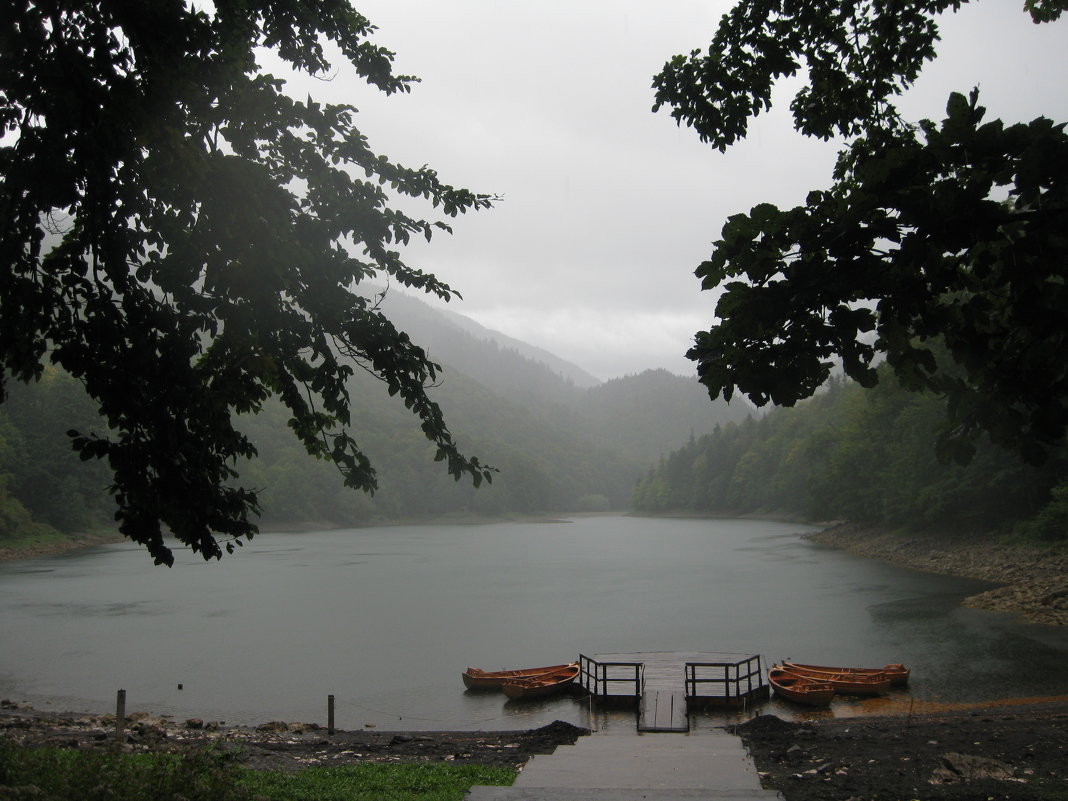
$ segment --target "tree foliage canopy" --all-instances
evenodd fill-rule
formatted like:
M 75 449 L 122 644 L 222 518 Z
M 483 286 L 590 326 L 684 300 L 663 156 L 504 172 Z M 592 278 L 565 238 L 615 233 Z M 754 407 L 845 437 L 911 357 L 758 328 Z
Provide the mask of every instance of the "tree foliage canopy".
M 360 368 L 378 375 L 415 415 L 454 477 L 489 478 L 489 469 L 459 451 L 426 387 L 440 369 L 355 288 L 364 279 L 385 273 L 395 282 L 449 299 L 452 288 L 403 262 L 396 247 L 449 225 L 400 212 L 391 197 L 416 197 L 448 216 L 488 206 L 492 198 L 451 187 L 429 168 L 409 169 L 373 152 L 355 124 L 355 108 L 287 97 L 282 80 L 259 70 L 256 49 L 269 48 L 292 67 L 318 76 L 331 69 L 326 44 L 332 41 L 364 81 L 388 94 L 408 91 L 414 78 L 393 73 L 391 52 L 369 41 L 374 27 L 343 0 L 217 0 L 210 14 L 183 0 L 131 3 L 118 0 L 14 0 L 0 18 L 0 163 L 0 359 L 8 377 L 30 382 L 50 360 L 78 379 L 99 405 L 109 430 L 69 432 L 82 458 L 108 461 L 122 534 L 145 545 L 158 563 L 172 563 L 161 527 L 210 559 L 255 533 L 256 491 L 236 485 L 235 462 L 255 449 L 233 426 L 235 415 L 257 412 L 269 397 L 278 397 L 290 411 L 289 425 L 310 454 L 337 463 L 350 487 L 374 490 L 375 472 L 351 432 L 347 379 Z
M 939 445 L 942 455 L 968 460 L 979 431 L 1037 461 L 1065 435 L 1068 413 L 1068 141 L 1063 126 L 1044 118 L 1014 125 L 986 119 L 976 92 L 951 94 L 943 121 L 909 124 L 900 117 L 891 99 L 912 85 L 925 62 L 936 56 L 937 13 L 960 8 L 962 0 L 908 0 L 899 3 L 754 0 L 740 4 L 725 16 L 707 52 L 674 57 L 654 80 L 658 107 L 669 104 L 677 121 L 693 126 L 703 140 L 722 150 L 745 136 L 749 119 L 770 107 L 774 81 L 807 71 L 807 82 L 791 102 L 796 128 L 807 136 L 847 138 L 829 190 L 811 192 L 802 206 L 784 210 L 765 203 L 728 219 L 711 257 L 696 270 L 704 289 L 722 287 L 715 326 L 698 334 L 689 355 L 713 398 L 741 391 L 757 404 L 792 405 L 821 386 L 838 357 L 846 373 L 867 387 L 879 380 L 874 365 L 883 356 L 907 387 L 939 391 L 950 401 Z M 1025 5 L 1036 23 L 1055 20 L 1068 5 L 1064 0 L 1031 0 Z

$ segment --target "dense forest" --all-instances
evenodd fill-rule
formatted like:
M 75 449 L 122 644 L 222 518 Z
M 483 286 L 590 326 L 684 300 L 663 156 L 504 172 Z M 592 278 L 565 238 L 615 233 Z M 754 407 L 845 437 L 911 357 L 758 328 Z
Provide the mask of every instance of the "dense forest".
M 905 390 L 884 366 L 879 385 L 867 390 L 847 379 L 833 378 L 821 393 L 791 408 L 777 408 L 762 418 L 722 426 L 665 457 L 641 480 L 633 495 L 633 506 L 645 512 L 681 511 L 699 513 L 783 513 L 813 520 L 840 519 L 910 529 L 1014 531 L 1049 540 L 1068 540 L 1068 456 L 1062 448 L 1040 466 L 1029 464 L 1011 452 L 982 441 L 969 464 L 943 463 L 936 458 L 934 444 L 945 415 L 945 401 L 934 395 Z
M 372 495 L 347 489 L 332 462 L 310 458 L 286 431 L 287 417 L 280 404 L 243 419 L 243 427 L 257 446 L 258 458 L 238 466 L 245 485 L 261 491 L 263 525 L 362 525 L 404 518 L 452 515 L 515 515 L 631 508 L 652 513 L 789 514 L 811 520 L 842 519 L 915 529 L 1014 530 L 1048 540 L 1068 539 L 1068 454 L 1061 450 L 1039 467 L 985 441 L 968 465 L 939 462 L 933 444 L 944 418 L 944 402 L 933 395 L 907 391 L 887 374 L 873 390 L 836 377 L 813 399 L 757 417 L 743 404 L 710 403 L 697 382 L 659 369 L 586 387 L 535 360 L 475 329 L 462 330 L 450 316 L 413 306 L 425 318 L 424 330 L 443 361 L 454 359 L 479 372 L 485 384 L 450 366 L 434 391 L 460 444 L 499 470 L 492 483 L 477 489 L 442 472 L 417 424 L 374 377 L 360 373 L 350 385 L 358 440 L 379 470 L 379 490 Z M 15 384 L 0 411 L 0 538 L 35 532 L 72 532 L 113 527 L 114 504 L 107 490 L 111 474 L 102 461 L 81 459 L 70 449 L 67 431 L 100 431 L 100 419 L 77 380 L 54 368 L 30 386 Z M 538 376 L 537 392 L 529 391 L 517 376 Z
M 632 508 L 642 512 L 790 514 L 812 520 L 842 519 L 913 528 L 1023 531 L 1046 539 L 1065 539 L 1068 532 L 1068 455 L 1063 450 L 1038 467 L 986 441 L 968 465 L 939 462 L 933 446 L 946 409 L 937 396 L 904 390 L 888 372 L 873 390 L 835 377 L 816 398 L 757 417 L 742 403 L 712 403 L 696 381 L 656 369 L 602 383 L 578 369 L 464 319 L 395 292 L 390 301 L 390 314 L 432 346 L 431 356 L 446 364 L 445 377 L 430 391 L 444 411 L 458 443 L 497 469 L 492 483 L 478 488 L 451 479 L 434 460 L 434 450 L 414 420 L 377 379 L 361 372 L 350 383 L 357 440 L 379 470 L 379 489 L 373 495 L 347 489 L 332 462 L 311 458 L 287 431 L 287 416 L 281 404 L 268 405 L 260 415 L 243 417 L 242 427 L 256 445 L 259 457 L 238 466 L 244 485 L 260 491 L 263 524 L 280 527 L 302 525 L 354 525 L 416 517 L 455 515 L 499 516 Z M 102 461 L 81 459 L 70 448 L 68 431 L 100 431 L 100 417 L 79 383 L 54 367 L 32 385 L 13 384 L 0 413 L 0 538 L 35 532 L 71 532 L 114 527 L 109 471 Z
M 697 382 L 658 369 L 602 383 L 567 364 L 542 362 L 537 351 L 520 352 L 524 347 L 409 297 L 395 300 L 391 313 L 433 345 L 431 356 L 447 366 L 442 380 L 430 390 L 461 447 L 497 469 L 492 482 L 478 488 L 452 479 L 434 459 L 435 450 L 406 409 L 389 395 L 387 385 L 360 371 L 350 383 L 355 437 L 378 471 L 378 489 L 373 495 L 345 488 L 335 464 L 310 457 L 287 430 L 288 416 L 281 404 L 267 404 L 261 414 L 243 416 L 240 426 L 257 447 L 258 458 L 237 465 L 242 485 L 260 491 L 261 524 L 276 526 L 362 524 L 403 518 L 451 515 L 520 515 L 624 508 L 637 481 L 654 461 L 685 443 L 689 437 L 712 432 L 716 425 L 744 419 L 752 409 L 744 404 L 711 403 Z M 27 385 L 11 382 L 9 399 L 0 408 L 0 537 L 39 530 L 67 532 L 114 526 L 109 471 L 101 460 L 82 460 L 71 450 L 68 430 L 102 433 L 100 419 L 78 381 L 52 367 L 40 381 Z

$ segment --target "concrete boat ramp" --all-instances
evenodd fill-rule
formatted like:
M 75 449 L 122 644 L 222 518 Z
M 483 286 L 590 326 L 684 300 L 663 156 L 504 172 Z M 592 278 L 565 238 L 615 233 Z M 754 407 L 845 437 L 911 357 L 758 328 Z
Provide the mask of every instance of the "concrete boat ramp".
M 582 737 L 573 745 L 560 746 L 551 754 L 531 757 L 511 787 L 474 786 L 466 797 L 468 801 L 657 801 L 700 799 L 734 801 L 773 801 L 780 796 L 774 791 L 761 789 L 757 772 L 740 739 L 719 729 L 685 734 L 597 733 Z
M 700 799 L 711 801 L 775 801 L 779 793 L 761 788 L 757 772 L 739 737 L 720 729 L 691 730 L 689 709 L 691 705 L 745 709 L 754 700 L 766 697 L 769 688 L 763 682 L 762 658 L 757 655 L 696 652 L 642 652 L 580 656 L 579 686 L 596 703 L 622 702 L 637 708 L 637 730 L 607 731 L 580 737 L 574 745 L 559 746 L 552 754 L 531 757 L 511 787 L 477 786 L 470 790 L 467 801 L 660 801 Z

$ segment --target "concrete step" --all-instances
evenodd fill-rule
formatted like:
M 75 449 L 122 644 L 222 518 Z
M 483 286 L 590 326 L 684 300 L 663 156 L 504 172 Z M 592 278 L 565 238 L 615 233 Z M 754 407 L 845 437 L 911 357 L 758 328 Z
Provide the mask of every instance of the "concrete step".
M 574 745 L 560 746 L 551 754 L 531 757 L 511 787 L 474 787 L 466 798 L 470 801 L 666 801 L 673 798 L 682 801 L 771 801 L 779 797 L 776 792 L 761 789 L 758 775 L 739 738 L 717 730 L 692 734 L 651 734 L 624 736 L 591 736 L 579 738 Z
M 720 732 L 695 736 L 666 734 L 638 735 L 624 738 L 591 736 L 578 739 L 575 745 L 558 747 L 553 754 L 536 756 L 530 759 L 515 781 L 515 787 L 632 788 L 747 790 L 760 787 L 755 768 L 737 737 Z
M 774 801 L 780 797 L 774 790 L 723 790 L 674 788 L 668 789 L 646 788 L 535 788 L 489 786 L 475 786 L 465 797 L 465 801 Z

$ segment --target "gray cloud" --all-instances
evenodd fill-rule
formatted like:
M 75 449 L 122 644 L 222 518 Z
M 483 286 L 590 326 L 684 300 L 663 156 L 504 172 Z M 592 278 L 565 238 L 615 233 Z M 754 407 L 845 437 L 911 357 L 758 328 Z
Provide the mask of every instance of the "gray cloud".
M 827 185 L 835 144 L 806 140 L 793 133 L 785 104 L 758 119 L 748 140 L 722 155 L 702 145 L 692 132 L 678 128 L 667 113 L 652 114 L 651 78 L 672 55 L 707 45 L 729 1 L 644 3 L 632 0 L 513 3 L 500 0 L 356 0 L 355 6 L 380 28 L 375 40 L 397 52 L 397 70 L 423 78 L 410 95 L 384 98 L 340 71 L 331 82 L 295 78 L 295 92 L 360 107 L 360 124 L 376 149 L 408 165 L 430 164 L 448 182 L 504 196 L 497 208 L 455 221 L 456 235 L 410 247 L 409 261 L 449 282 L 465 296 L 450 306 L 483 324 L 548 349 L 605 379 L 655 366 L 689 374 L 693 368 L 683 357 L 695 331 L 711 322 L 715 297 L 701 292 L 692 270 L 708 255 L 726 217 L 765 199 L 785 205 L 800 202 L 808 190 Z M 945 20 L 941 57 L 901 105 L 908 115 L 938 118 L 950 90 L 967 91 L 977 83 L 992 114 L 1024 120 L 1040 114 L 1067 120 L 1065 22 L 1035 27 L 1017 3 L 984 0 Z

